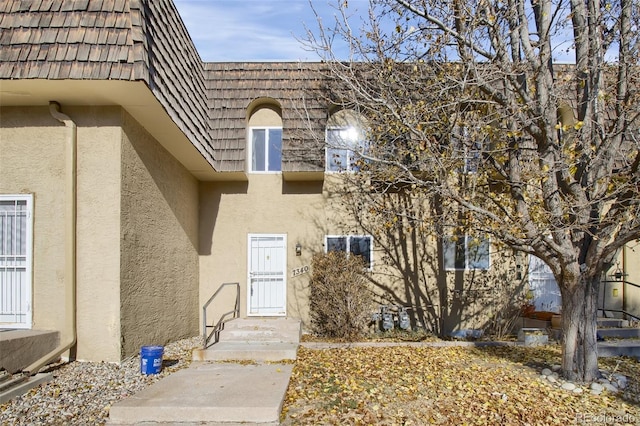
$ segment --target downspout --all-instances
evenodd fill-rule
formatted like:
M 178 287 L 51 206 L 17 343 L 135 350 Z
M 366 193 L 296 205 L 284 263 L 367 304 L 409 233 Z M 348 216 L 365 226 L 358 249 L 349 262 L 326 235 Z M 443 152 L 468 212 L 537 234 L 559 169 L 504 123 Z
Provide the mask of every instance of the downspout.
M 65 192 L 66 196 L 65 209 L 66 224 L 65 229 L 65 328 L 66 332 L 65 339 L 59 346 L 27 367 L 23 372 L 28 375 L 35 375 L 44 366 L 60 357 L 61 354 L 70 349 L 76 344 L 77 337 L 76 324 L 76 214 L 77 192 L 77 126 L 71 118 L 61 112 L 60 104 L 54 101 L 49 102 L 49 111 L 52 117 L 64 124 L 69 130 L 66 146 L 66 152 L 67 158 L 65 174 Z

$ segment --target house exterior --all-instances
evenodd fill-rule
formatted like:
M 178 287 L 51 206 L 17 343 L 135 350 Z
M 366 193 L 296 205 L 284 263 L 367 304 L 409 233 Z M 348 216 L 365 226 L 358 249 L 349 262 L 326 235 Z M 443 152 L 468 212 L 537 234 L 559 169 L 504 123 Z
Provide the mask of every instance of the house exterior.
M 324 139 L 348 130 L 322 92 L 329 84 L 321 63 L 203 63 L 199 56 L 171 0 L 51 0 L 0 1 L 0 209 L 0 328 L 57 330 L 81 360 L 117 362 L 137 352 L 142 345 L 161 344 L 201 333 L 202 306 L 223 282 L 240 283 L 240 316 L 293 316 L 308 324 L 308 284 L 312 255 L 334 248 L 364 255 L 375 277 L 380 303 L 409 305 L 422 312 L 413 323 L 441 331 L 483 327 L 498 308 L 495 302 L 525 289 L 527 260 L 509 253 L 487 252 L 486 263 L 470 281 L 463 270 L 449 270 L 436 260 L 424 277 L 409 281 L 405 272 L 388 265 L 382 248 L 348 215 L 336 190 L 340 183 L 340 165 L 333 158 L 348 158 L 348 150 L 326 153 Z M 421 290 L 406 291 L 421 280 L 432 280 L 441 293 L 426 297 Z M 231 291 L 220 296 L 220 309 L 228 310 L 235 300 Z

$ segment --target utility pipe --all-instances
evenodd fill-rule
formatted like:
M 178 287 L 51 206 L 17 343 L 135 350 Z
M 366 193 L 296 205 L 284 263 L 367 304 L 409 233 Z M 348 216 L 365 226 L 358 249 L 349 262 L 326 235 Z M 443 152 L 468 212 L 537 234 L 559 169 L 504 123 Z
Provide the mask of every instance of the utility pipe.
M 71 118 L 61 112 L 60 104 L 54 101 L 49 101 L 49 111 L 52 117 L 64 124 L 69 131 L 66 144 L 66 154 L 67 158 L 65 174 L 65 192 L 66 196 L 65 211 L 65 330 L 64 341 L 56 348 L 27 367 L 22 373 L 28 375 L 35 375 L 44 366 L 60 357 L 61 354 L 70 349 L 76 344 L 77 337 L 76 322 L 76 215 L 77 193 L 77 126 Z

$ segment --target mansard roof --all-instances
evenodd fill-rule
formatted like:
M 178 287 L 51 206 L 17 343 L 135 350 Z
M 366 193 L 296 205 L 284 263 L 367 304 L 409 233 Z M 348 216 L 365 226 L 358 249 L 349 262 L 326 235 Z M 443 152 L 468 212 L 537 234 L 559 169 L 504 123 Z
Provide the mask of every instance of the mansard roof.
M 87 80 L 144 81 L 174 122 L 209 163 L 214 164 L 213 149 L 211 142 L 202 62 L 172 1 L 167 0 L 1 0 L 0 8 L 0 80 L 30 79 L 53 80 Z
M 162 108 L 197 151 L 216 172 L 245 172 L 247 127 L 250 109 L 262 101 L 277 103 L 282 114 L 283 128 L 283 172 L 322 172 L 324 160 L 323 137 L 330 102 L 326 98 L 329 79 L 322 63 L 296 62 L 259 62 L 203 63 L 172 1 L 164 0 L 0 0 L 0 80 L 9 83 L 35 81 L 48 83 L 65 82 L 58 91 L 43 93 L 38 102 L 46 102 L 51 93 L 61 97 L 64 92 L 71 105 L 89 101 L 82 94 L 82 90 L 95 89 L 99 94 L 97 102 L 114 103 L 113 96 L 104 95 L 111 89 L 103 87 L 106 81 L 115 87 L 113 82 L 143 82 Z M 138 116 L 146 118 L 145 126 L 153 133 L 155 125 L 153 113 L 146 112 Z M 209 174 L 187 157 L 185 161 L 197 165 L 189 168 L 195 173 Z M 166 134 L 163 145 L 171 150 L 173 136 Z M 68 82 L 74 82 L 74 96 L 68 95 Z M 126 108 L 132 109 L 138 106 L 121 104 Z M 159 138 L 164 130 L 155 129 Z
M 322 63 L 297 62 L 236 62 L 234 63 L 205 63 L 205 72 L 212 139 L 216 148 L 217 169 L 221 171 L 245 171 L 246 146 L 248 115 L 256 103 L 274 101 L 281 108 L 283 125 L 283 171 L 324 171 L 323 142 L 317 138 L 323 138 L 328 110 L 328 105 L 323 94 L 327 80 Z

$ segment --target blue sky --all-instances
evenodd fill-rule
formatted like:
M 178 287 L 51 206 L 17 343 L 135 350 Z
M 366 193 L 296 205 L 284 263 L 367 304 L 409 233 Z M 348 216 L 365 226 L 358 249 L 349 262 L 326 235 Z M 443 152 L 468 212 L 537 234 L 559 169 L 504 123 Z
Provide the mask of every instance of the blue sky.
M 316 53 L 306 49 L 299 39 L 304 38 L 306 31 L 305 27 L 317 33 L 318 23 L 308 0 L 173 0 L 203 61 L 316 61 L 320 59 Z M 313 7 L 320 16 L 324 27 L 332 27 L 335 22 L 336 6 L 339 2 L 348 2 L 351 29 L 357 31 L 367 17 L 369 0 L 311 0 Z M 573 52 L 570 48 L 567 53 L 565 43 L 558 43 L 554 58 L 556 62 L 573 62 Z M 333 51 L 337 58 L 348 59 L 348 52 L 335 43 Z
M 319 59 L 316 53 L 307 51 L 298 39 L 305 35 L 305 26 L 314 31 L 319 27 L 308 0 L 173 0 L 203 61 L 315 61 Z M 313 6 L 322 18 L 324 25 L 334 22 L 336 0 L 313 0 Z M 354 14 L 356 21 L 359 14 L 366 16 L 368 5 L 368 0 L 349 0 L 350 13 Z

